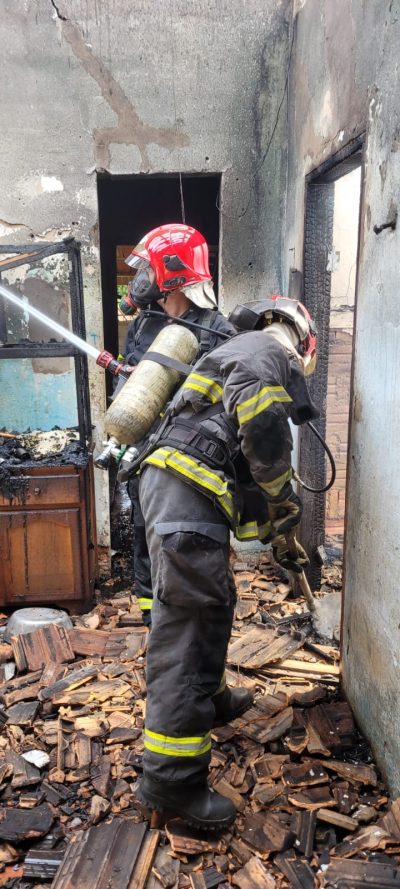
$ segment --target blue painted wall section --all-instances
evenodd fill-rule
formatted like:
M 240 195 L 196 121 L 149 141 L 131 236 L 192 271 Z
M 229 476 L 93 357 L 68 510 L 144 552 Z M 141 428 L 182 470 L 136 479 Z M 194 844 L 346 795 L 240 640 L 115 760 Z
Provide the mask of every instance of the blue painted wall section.
M 49 432 L 54 426 L 65 427 L 72 427 L 78 424 L 75 380 L 74 369 L 63 373 L 39 373 L 33 371 L 31 359 L 14 359 L 0 362 L 0 427 L 9 431 L 22 432 L 37 429 Z

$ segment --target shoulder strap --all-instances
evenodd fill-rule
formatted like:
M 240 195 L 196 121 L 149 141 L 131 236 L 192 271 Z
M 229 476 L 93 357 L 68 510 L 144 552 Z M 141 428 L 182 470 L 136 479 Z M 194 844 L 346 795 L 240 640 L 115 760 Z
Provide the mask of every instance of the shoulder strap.
M 186 376 L 192 372 L 192 366 L 177 360 L 169 356 L 164 355 L 153 350 L 145 352 L 141 360 L 150 360 L 167 367 L 176 370 L 181 374 Z
M 200 332 L 199 345 L 200 343 L 199 357 L 203 356 L 209 352 L 211 348 L 211 344 L 213 336 L 212 331 L 202 328 Z M 204 314 L 201 320 L 201 324 L 207 327 L 212 327 L 212 323 L 214 314 L 215 314 L 213 310 L 206 309 Z

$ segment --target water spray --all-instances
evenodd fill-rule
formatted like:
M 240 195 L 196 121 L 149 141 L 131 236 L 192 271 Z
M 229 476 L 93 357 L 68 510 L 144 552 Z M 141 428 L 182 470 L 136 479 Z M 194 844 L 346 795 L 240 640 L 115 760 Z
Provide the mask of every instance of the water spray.
M 114 358 L 110 352 L 99 350 L 81 338 L 77 335 L 49 317 L 15 293 L 13 289 L 0 282 L 0 295 L 5 299 L 18 307 L 25 313 L 35 318 L 90 357 L 95 359 L 97 364 L 110 372 L 115 376 L 128 377 L 123 365 Z

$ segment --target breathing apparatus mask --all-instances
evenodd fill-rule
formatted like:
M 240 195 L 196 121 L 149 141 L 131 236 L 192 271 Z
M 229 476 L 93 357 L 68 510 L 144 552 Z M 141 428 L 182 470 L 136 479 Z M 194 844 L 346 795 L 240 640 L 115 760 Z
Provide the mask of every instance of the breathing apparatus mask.
M 135 277 L 129 282 L 127 295 L 120 301 L 119 306 L 120 310 L 126 315 L 131 315 L 135 313 L 138 308 L 144 308 L 151 304 L 155 303 L 164 296 L 156 282 L 155 273 L 148 261 L 140 257 L 135 257 L 136 262 L 130 262 L 130 266 L 136 269 Z

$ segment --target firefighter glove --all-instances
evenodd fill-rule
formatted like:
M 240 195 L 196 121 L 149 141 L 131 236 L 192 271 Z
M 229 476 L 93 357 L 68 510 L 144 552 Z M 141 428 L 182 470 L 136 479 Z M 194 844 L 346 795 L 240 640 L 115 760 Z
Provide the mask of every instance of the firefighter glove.
M 309 564 L 309 559 L 306 552 L 295 538 L 292 545 L 296 544 L 297 556 L 295 559 L 294 555 L 289 554 L 289 548 L 285 536 L 282 534 L 277 534 L 272 540 L 272 546 L 273 556 L 276 562 L 283 567 L 286 571 L 293 572 L 300 574 L 305 567 Z
M 301 500 L 292 489 L 289 494 L 284 500 L 269 502 L 268 507 L 269 514 L 273 530 L 278 535 L 286 533 L 297 525 L 300 521 L 303 509 L 303 505 Z

